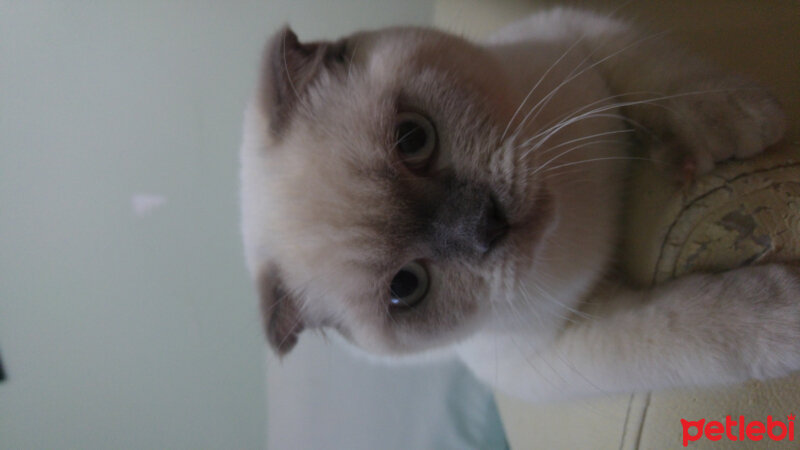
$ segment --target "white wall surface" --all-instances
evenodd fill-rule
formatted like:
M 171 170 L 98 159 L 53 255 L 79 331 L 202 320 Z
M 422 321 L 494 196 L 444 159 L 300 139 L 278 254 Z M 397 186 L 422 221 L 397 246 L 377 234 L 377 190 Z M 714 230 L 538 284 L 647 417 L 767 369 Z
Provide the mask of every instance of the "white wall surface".
M 288 20 L 303 38 L 333 37 L 354 29 L 396 23 L 427 23 L 433 14 L 430 0 L 256 1 L 78 1 L 0 0 L 0 351 L 10 379 L 0 385 L 0 449 L 263 448 L 266 442 L 265 349 L 254 295 L 243 266 L 238 228 L 237 159 L 243 104 L 253 84 L 260 50 L 268 34 Z M 145 194 L 137 200 L 141 214 L 135 213 L 131 196 Z

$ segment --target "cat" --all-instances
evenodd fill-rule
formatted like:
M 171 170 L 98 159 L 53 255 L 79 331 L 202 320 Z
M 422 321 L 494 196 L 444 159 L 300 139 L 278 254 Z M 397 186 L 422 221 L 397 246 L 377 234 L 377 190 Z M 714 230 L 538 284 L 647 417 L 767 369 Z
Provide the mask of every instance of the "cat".
M 633 287 L 614 274 L 625 179 L 636 147 L 649 149 L 644 157 L 658 161 L 678 175 L 707 173 L 720 160 L 751 157 L 782 138 L 787 122 L 777 100 L 742 77 L 726 74 L 670 46 L 661 35 L 643 35 L 621 19 L 576 9 L 561 8 L 542 12 L 507 26 L 485 42 L 476 43 L 433 29 L 402 27 L 357 33 L 340 40 L 302 43 L 288 26 L 277 33 L 266 47 L 258 88 L 246 111 L 241 156 L 241 206 L 246 263 L 259 293 L 268 341 L 279 355 L 288 354 L 304 329 L 332 329 L 364 352 L 402 359 L 413 354 L 458 354 L 480 379 L 503 392 L 531 401 L 782 377 L 800 368 L 800 268 L 789 264 L 754 266 L 717 274 L 694 274 L 648 289 Z

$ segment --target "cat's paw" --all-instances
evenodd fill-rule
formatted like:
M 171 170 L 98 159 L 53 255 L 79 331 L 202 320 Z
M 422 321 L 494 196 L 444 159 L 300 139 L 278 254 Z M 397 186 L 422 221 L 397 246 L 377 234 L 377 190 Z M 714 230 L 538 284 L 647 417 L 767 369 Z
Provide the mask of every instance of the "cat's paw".
M 800 265 L 772 265 L 762 269 L 773 280 L 772 284 L 764 283 L 764 294 L 768 294 L 763 300 L 754 302 L 753 318 L 759 320 L 760 328 L 752 333 L 751 338 L 745 347 L 750 361 L 750 376 L 757 379 L 770 379 L 784 376 L 800 371 L 800 297 L 796 294 L 800 293 Z
M 668 152 L 671 157 L 667 157 L 685 176 L 689 171 L 692 175 L 706 173 L 713 169 L 716 163 L 731 158 L 744 159 L 754 156 L 781 139 L 786 131 L 786 117 L 778 101 L 762 88 L 737 76 L 693 86 L 691 90 L 673 98 L 665 105 L 666 129 L 660 130 L 663 143 L 662 151 Z

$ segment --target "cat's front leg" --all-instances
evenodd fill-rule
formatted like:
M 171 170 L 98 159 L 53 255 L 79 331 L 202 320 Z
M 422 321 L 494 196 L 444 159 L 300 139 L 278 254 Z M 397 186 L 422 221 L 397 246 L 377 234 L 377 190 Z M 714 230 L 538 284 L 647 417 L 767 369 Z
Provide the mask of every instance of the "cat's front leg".
M 669 282 L 647 291 L 638 291 L 621 285 L 604 287 L 591 298 L 583 318 L 568 325 L 554 342 L 543 346 L 528 345 L 519 335 L 511 341 L 502 337 L 493 344 L 487 339 L 482 352 L 466 352 L 466 360 L 484 380 L 509 393 L 532 401 L 678 387 L 733 383 L 753 378 L 764 379 L 783 376 L 800 369 L 800 266 L 767 265 L 744 268 L 720 274 L 691 275 Z
M 778 102 L 763 88 L 743 78 L 733 75 L 700 75 L 700 79 L 687 81 L 669 80 L 665 83 L 666 88 L 653 95 L 654 100 L 622 109 L 635 120 L 640 118 L 645 129 L 641 133 L 654 158 L 676 165 L 682 170 L 700 174 L 709 172 L 717 163 L 731 158 L 744 159 L 760 153 L 783 137 L 786 127 L 784 114 Z
M 693 166 L 697 173 L 705 173 L 711 170 L 717 162 L 731 158 L 747 158 L 759 153 L 782 138 L 786 129 L 786 117 L 778 101 L 763 87 L 743 77 L 725 72 L 674 47 L 660 35 L 643 35 L 625 28 L 588 42 L 589 53 L 622 106 L 621 110 L 637 128 L 646 146 L 652 149 L 653 157 L 678 166 Z

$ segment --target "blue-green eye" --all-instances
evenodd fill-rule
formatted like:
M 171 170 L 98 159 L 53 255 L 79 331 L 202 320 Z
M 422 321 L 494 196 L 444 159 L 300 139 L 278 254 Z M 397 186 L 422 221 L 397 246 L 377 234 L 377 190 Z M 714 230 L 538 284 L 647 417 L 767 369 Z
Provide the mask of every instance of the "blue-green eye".
M 398 114 L 395 127 L 396 141 L 395 148 L 402 162 L 412 170 L 416 170 L 425 168 L 432 157 L 437 147 L 437 140 L 436 131 L 432 123 L 425 117 L 419 114 L 410 112 L 406 112 Z
M 403 267 L 393 278 L 390 285 L 390 302 L 392 306 L 399 307 L 411 307 L 417 304 L 423 300 L 428 292 L 429 282 L 429 278 L 428 273 L 424 266 L 418 262 L 411 262 Z

